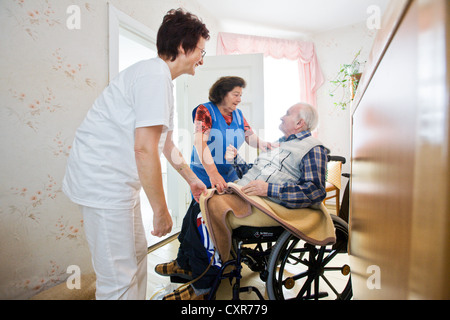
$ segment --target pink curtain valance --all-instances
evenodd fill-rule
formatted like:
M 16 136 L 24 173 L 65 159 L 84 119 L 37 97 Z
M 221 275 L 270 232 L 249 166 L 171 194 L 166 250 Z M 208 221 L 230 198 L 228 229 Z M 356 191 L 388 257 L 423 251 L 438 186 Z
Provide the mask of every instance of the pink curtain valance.
M 311 42 L 306 42 L 291 40 L 246 35 L 227 33 L 219 33 L 217 43 L 217 55 L 241 54 L 262 53 L 266 56 L 270 56 L 277 59 L 286 58 L 290 60 L 298 60 L 299 65 L 300 89 L 300 101 L 309 103 L 314 106 L 316 105 L 316 92 L 320 86 L 325 82 L 316 56 L 314 44 Z

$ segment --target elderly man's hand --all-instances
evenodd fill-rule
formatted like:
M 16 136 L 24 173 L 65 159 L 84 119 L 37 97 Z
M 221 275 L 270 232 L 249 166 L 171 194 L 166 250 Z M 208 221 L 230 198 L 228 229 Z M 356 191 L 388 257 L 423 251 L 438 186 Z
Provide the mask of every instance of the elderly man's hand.
M 268 188 L 268 183 L 260 180 L 254 180 L 256 181 L 252 181 L 245 186 L 241 189 L 246 195 L 253 196 L 267 196 Z
M 227 148 L 226 151 L 225 155 L 224 157 L 227 162 L 232 163 L 237 155 L 238 151 L 234 146 L 230 144 Z

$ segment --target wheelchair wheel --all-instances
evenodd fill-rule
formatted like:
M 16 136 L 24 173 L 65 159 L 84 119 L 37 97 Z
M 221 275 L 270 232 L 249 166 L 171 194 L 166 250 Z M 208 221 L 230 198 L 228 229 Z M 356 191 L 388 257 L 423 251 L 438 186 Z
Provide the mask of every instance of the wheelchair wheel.
M 273 248 L 269 258 L 268 267 L 267 293 L 270 300 L 278 300 L 299 299 L 297 300 L 326 299 L 349 300 L 352 296 L 350 269 L 348 262 L 347 248 L 348 238 L 348 226 L 346 222 L 337 216 L 332 215 L 337 240 L 335 245 L 318 247 L 307 243 L 286 231 L 282 234 Z

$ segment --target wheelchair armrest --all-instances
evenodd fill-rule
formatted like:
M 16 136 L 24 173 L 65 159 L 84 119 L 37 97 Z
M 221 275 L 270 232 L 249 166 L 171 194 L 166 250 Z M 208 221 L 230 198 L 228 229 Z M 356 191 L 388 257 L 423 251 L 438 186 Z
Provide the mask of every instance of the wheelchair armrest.
M 341 164 L 345 164 L 346 162 L 346 158 L 341 156 L 337 156 L 329 155 L 326 157 L 328 157 L 328 161 L 339 161 L 343 163 Z

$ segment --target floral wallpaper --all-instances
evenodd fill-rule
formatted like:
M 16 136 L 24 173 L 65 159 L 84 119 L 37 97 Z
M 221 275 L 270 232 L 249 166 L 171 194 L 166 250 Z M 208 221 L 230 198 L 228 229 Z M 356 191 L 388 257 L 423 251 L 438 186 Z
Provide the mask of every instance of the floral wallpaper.
M 0 2 L 0 51 L 1 59 L 0 90 L 1 144 L 2 156 L 0 170 L 0 260 L 0 299 L 26 299 L 41 291 L 65 280 L 68 276 L 67 266 L 78 265 L 83 273 L 91 273 L 90 257 L 84 237 L 82 217 L 77 207 L 68 200 L 61 191 L 61 183 L 75 130 L 87 110 L 101 89 L 98 83 L 106 84 L 107 34 L 104 24 L 107 18 L 106 3 L 98 0 L 95 4 L 79 2 L 80 14 L 84 20 L 94 20 L 95 11 L 103 10 L 102 19 L 97 19 L 99 34 L 96 48 L 92 41 L 81 42 L 83 38 L 90 39 L 90 29 L 69 30 L 66 25 L 67 9 L 74 1 L 9 0 Z M 101 53 L 91 55 L 83 54 L 87 50 Z
M 361 50 L 360 60 L 363 64 L 367 60 L 371 51 L 374 40 L 378 30 L 374 29 L 369 29 L 366 25 L 366 21 L 358 24 L 343 27 L 314 35 L 313 40 L 315 44 L 317 53 L 325 79 L 325 83 L 318 91 L 318 97 L 317 102 L 319 113 L 319 137 L 326 145 L 330 147 L 332 154 L 343 156 L 348 160 L 343 167 L 343 172 L 350 172 L 351 146 L 350 140 L 351 134 L 351 107 L 347 107 L 345 111 L 334 105 L 337 99 L 330 97 L 329 93 L 334 89 L 330 82 L 335 79 L 341 65 L 350 63 L 358 51 Z M 343 178 L 343 185 L 346 185 L 347 179 Z
M 78 266 L 82 274 L 93 273 L 84 232 L 81 211 L 60 190 L 67 160 L 75 132 L 89 108 L 108 82 L 108 2 L 112 3 L 115 7 L 156 31 L 165 13 L 172 8 L 183 7 L 202 16 L 206 24 L 210 19 L 195 2 L 188 0 L 11 0 L 0 0 L 0 149 L 0 299 L 27 299 L 42 291 L 66 280 L 72 274 L 67 272 L 69 266 Z

